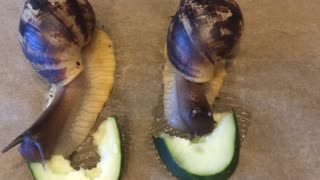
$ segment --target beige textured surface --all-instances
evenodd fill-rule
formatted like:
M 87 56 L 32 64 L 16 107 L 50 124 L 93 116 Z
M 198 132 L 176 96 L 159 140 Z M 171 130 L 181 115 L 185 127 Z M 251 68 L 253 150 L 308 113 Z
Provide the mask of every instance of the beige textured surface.
M 320 120 L 320 89 L 319 81 L 320 73 L 320 3 L 316 0 L 303 1 L 297 0 L 261 0 L 257 1 L 249 0 L 239 0 L 246 21 L 244 34 L 240 53 L 230 73 L 223 91 L 235 97 L 251 111 L 251 127 L 241 150 L 240 163 L 236 172 L 231 179 L 250 180 L 290 180 L 317 180 L 320 176 Z M 170 15 L 174 15 L 179 0 L 96 0 L 92 2 L 100 27 L 103 27 L 113 40 L 117 63 L 115 85 L 103 115 L 115 115 L 119 117 L 123 132 L 126 136 L 126 149 L 123 173 L 123 179 L 170 179 L 169 175 L 150 151 L 148 132 L 154 117 L 153 111 L 160 101 L 159 97 L 162 92 L 161 76 L 162 64 L 164 60 L 162 55 Z M 15 1 L 2 1 L 0 15 L 0 50 L 1 54 L 0 69 L 0 147 L 4 147 L 7 143 L 26 128 L 37 117 L 45 103 L 44 94 L 49 87 L 31 68 L 23 56 L 18 44 L 17 33 L 19 17 L 24 0 Z M 26 167 L 16 150 L 0 155 L 0 179 L 32 179 Z

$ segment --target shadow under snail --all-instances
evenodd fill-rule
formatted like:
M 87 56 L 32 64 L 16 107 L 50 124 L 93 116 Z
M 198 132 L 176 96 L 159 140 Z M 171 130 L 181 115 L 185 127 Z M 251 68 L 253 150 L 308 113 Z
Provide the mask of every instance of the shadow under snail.
M 194 134 L 205 134 L 211 132 L 215 125 L 211 106 L 221 86 L 225 73 L 226 58 L 227 59 L 235 54 L 243 29 L 243 17 L 240 9 L 237 3 L 232 0 L 182 0 L 178 11 L 172 19 L 169 29 L 167 39 L 167 55 L 169 60 L 166 63 L 163 75 L 164 79 L 164 104 L 165 116 L 171 126 L 177 129 L 182 129 Z
M 24 54 L 36 71 L 50 83 L 52 84 L 52 98 L 49 102 L 46 108 L 32 126 L 29 128 L 8 145 L 2 152 L 6 152 L 16 145 L 21 143 L 19 150 L 22 156 L 28 161 L 45 163 L 43 162 L 50 158 L 52 154 L 60 154 L 67 157 L 77 148 L 86 137 L 93 126 L 110 92 L 110 88 L 105 88 L 113 82 L 114 65 L 109 70 L 105 62 L 100 62 L 96 60 L 91 62 L 83 62 L 83 49 L 95 35 L 95 29 L 96 21 L 94 12 L 92 7 L 87 0 L 27 0 L 24 6 L 20 21 L 19 29 L 20 35 L 20 43 Z

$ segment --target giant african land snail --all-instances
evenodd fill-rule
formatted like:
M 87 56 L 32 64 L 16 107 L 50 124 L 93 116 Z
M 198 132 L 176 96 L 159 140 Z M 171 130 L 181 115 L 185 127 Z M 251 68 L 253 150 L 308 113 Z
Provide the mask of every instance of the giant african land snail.
M 82 50 L 89 42 L 94 34 L 96 21 L 93 9 L 87 0 L 27 0 L 21 16 L 19 29 L 21 46 L 24 53 L 27 58 L 37 72 L 53 85 L 55 92 L 51 101 L 35 123 L 5 148 L 2 152 L 5 152 L 16 145 L 21 143 L 19 150 L 23 157 L 29 161 L 40 161 L 44 164 L 44 160 L 49 159 L 53 153 L 62 155 L 67 157 L 76 149 L 88 134 L 100 112 L 109 94 L 111 88 L 107 87 L 113 83 L 114 63 L 112 61 L 111 68 L 107 67 L 106 63 L 98 58 L 86 64 L 82 60 Z
M 231 55 L 238 43 L 243 29 L 243 19 L 241 11 L 237 3 L 232 0 L 182 0 L 178 11 L 172 19 L 167 38 L 167 54 L 170 62 L 168 66 L 173 70 L 164 70 L 165 95 L 164 104 L 166 117 L 173 127 L 184 129 L 192 133 L 199 134 L 204 134 L 210 132 L 214 127 L 215 122 L 212 116 L 212 109 L 207 99 L 208 88 L 206 86 L 212 82 L 218 67 L 225 58 Z

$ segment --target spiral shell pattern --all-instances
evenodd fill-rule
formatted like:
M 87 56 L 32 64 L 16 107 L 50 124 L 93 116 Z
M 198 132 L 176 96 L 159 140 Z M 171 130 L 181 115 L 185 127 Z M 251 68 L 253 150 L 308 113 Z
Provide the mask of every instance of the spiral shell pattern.
M 181 2 L 179 10 L 173 18 L 169 30 L 167 41 L 167 48 L 169 59 L 174 66 L 185 78 L 194 82 L 207 82 L 213 78 L 215 63 L 229 54 L 238 42 L 242 33 L 243 27 L 243 21 L 242 14 L 239 7 L 235 1 L 231 0 L 187 0 Z
M 27 0 L 24 9 L 22 13 L 19 27 L 20 37 L 20 44 L 25 55 L 36 71 L 51 83 L 63 86 L 72 81 L 82 70 L 81 50 L 88 42 L 95 28 L 95 15 L 93 9 L 87 0 Z

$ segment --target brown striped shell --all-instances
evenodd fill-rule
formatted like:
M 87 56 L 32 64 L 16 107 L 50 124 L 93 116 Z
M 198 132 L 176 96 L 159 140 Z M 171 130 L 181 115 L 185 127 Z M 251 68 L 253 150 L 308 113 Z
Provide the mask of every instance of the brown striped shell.
M 240 9 L 236 2 L 232 0 L 183 0 L 180 5 L 180 9 L 173 18 L 169 30 L 167 40 L 167 48 L 169 59 L 176 69 L 187 79 L 194 82 L 207 82 L 212 79 L 215 65 L 216 62 L 229 55 L 238 42 L 242 33 L 243 27 L 243 17 Z
M 93 9 L 87 0 L 27 0 L 25 4 L 24 9 L 21 16 L 19 28 L 20 36 L 20 44 L 25 55 L 36 71 L 51 83 L 63 86 L 72 81 L 82 70 L 81 50 L 88 42 L 95 28 L 95 15 Z

